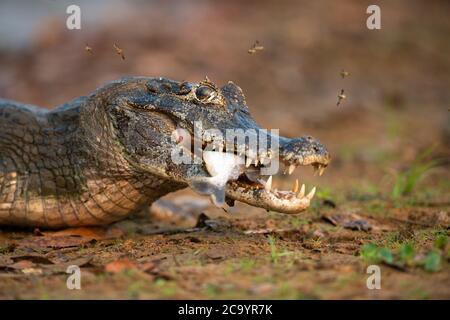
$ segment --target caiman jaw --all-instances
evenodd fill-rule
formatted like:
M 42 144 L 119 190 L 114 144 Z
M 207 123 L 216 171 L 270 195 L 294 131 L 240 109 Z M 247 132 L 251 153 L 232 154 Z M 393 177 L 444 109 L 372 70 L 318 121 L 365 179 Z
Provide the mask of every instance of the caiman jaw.
M 316 190 L 315 186 L 308 191 L 304 184 L 300 185 L 297 179 L 292 190 L 278 190 L 272 188 L 272 176 L 261 175 L 262 169 L 270 165 L 272 161 L 278 161 L 286 166 L 285 173 L 292 174 L 297 166 L 312 165 L 321 176 L 330 161 L 330 156 L 324 147 L 315 141 L 306 143 L 302 140 L 292 139 L 282 147 L 276 158 L 267 155 L 256 157 L 244 157 L 231 153 L 216 151 L 204 151 L 203 156 L 204 164 L 211 177 L 200 177 L 192 181 L 191 187 L 201 194 L 210 195 L 214 204 L 221 207 L 225 202 L 232 206 L 235 200 L 243 202 L 253 206 L 283 213 L 298 213 L 308 208 Z M 296 150 L 301 143 L 303 150 Z
M 297 179 L 292 190 L 278 190 L 272 188 L 272 176 L 265 177 L 265 180 L 259 178 L 256 182 L 252 181 L 241 175 L 239 179 L 227 182 L 226 191 L 227 198 L 240 201 L 256 207 L 260 207 L 269 210 L 289 214 L 299 213 L 309 207 L 310 202 L 313 198 L 316 191 L 316 186 L 307 191 L 305 184 L 300 184 Z M 321 162 L 308 162 L 308 160 L 303 163 L 291 163 L 285 159 L 279 159 L 285 164 L 287 168 L 285 173 L 291 174 L 295 169 L 297 165 L 312 165 L 315 171 L 322 175 L 329 161 L 329 157 L 320 158 Z

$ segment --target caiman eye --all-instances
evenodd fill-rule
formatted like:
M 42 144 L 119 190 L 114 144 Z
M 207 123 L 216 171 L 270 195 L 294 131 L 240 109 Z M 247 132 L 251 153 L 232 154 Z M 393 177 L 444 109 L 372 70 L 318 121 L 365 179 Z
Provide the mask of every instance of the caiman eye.
M 210 100 L 216 96 L 216 92 L 213 88 L 206 86 L 201 86 L 196 89 L 195 94 L 197 98 L 198 99 L 202 101 Z

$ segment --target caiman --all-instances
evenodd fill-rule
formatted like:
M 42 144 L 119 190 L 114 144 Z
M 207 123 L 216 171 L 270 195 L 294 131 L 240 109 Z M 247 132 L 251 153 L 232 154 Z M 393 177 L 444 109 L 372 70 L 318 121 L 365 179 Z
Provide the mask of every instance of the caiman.
M 285 213 L 297 213 L 307 208 L 316 188 L 309 191 L 297 184 L 292 192 L 272 189 L 272 177 L 255 176 L 255 172 L 278 160 L 289 174 L 299 165 L 311 165 L 321 173 L 330 161 L 329 152 L 320 142 L 309 136 L 292 139 L 276 135 L 260 128 L 251 116 L 242 90 L 231 81 L 220 88 L 207 79 L 198 83 L 180 82 L 163 78 L 130 77 L 106 84 L 90 94 L 49 110 L 0 98 L 0 224 L 47 228 L 108 224 L 126 217 L 141 210 L 162 196 L 189 186 L 201 194 L 210 194 L 215 204 L 221 206 L 225 203 L 232 206 L 235 200 L 254 206 Z M 226 141 L 214 139 L 213 149 L 207 149 L 212 137 L 205 134 L 212 128 L 225 136 L 228 129 L 255 130 L 257 136 L 267 135 L 267 148 L 260 145 L 252 153 L 247 141 L 233 140 L 232 151 Z M 188 163 L 173 161 L 174 151 L 181 146 L 188 153 L 196 154 L 195 130 L 197 123 L 201 123 L 199 149 L 204 150 L 204 157 Z M 180 129 L 192 135 L 190 139 L 178 133 Z M 236 159 L 242 159 L 244 164 L 239 166 Z

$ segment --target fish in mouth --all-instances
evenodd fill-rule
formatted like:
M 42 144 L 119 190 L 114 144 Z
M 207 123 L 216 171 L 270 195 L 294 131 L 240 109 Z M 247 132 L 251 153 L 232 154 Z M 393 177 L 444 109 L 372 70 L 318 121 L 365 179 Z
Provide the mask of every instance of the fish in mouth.
M 328 165 L 330 158 L 325 148 L 311 137 L 295 139 L 282 138 L 281 151 L 275 152 L 272 148 L 270 152 L 261 153 L 256 157 L 241 155 L 231 152 L 203 151 L 203 163 L 211 177 L 201 177 L 193 178 L 190 184 L 192 189 L 203 195 L 210 195 L 212 202 L 219 207 L 224 207 L 224 202 L 233 207 L 235 200 L 268 210 L 291 214 L 298 213 L 308 208 L 316 190 L 314 186 L 308 191 L 304 183 L 300 184 L 297 178 L 291 190 L 280 190 L 272 188 L 273 180 L 273 175 L 263 175 L 264 169 L 270 167 L 271 163 L 276 161 L 281 162 L 275 167 L 279 169 L 275 173 L 292 174 L 297 167 L 311 165 L 316 173 L 321 176 Z

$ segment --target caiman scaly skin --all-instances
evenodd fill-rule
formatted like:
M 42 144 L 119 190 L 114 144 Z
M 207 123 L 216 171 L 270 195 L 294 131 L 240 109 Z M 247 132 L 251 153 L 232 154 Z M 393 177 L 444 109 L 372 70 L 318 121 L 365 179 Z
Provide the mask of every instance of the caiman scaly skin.
M 88 96 L 79 98 L 51 110 L 0 99 L 0 225 L 9 225 L 54 228 L 73 226 L 107 224 L 121 219 L 140 210 L 165 194 L 187 187 L 194 177 L 209 177 L 203 164 L 176 164 L 171 161 L 171 153 L 177 142 L 173 138 L 173 131 L 177 128 L 183 128 L 193 133 L 193 121 L 201 121 L 206 128 L 218 128 L 222 130 L 229 128 L 258 128 L 248 111 L 241 89 L 231 82 L 219 89 L 209 81 L 197 83 L 179 82 L 162 78 L 133 77 L 112 82 L 98 89 Z M 284 162 L 299 165 L 313 164 L 324 167 L 328 164 L 330 156 L 321 144 L 310 137 L 294 139 L 280 137 L 280 157 L 288 159 Z M 270 203 L 260 205 L 252 203 L 252 193 L 257 194 L 261 188 L 243 183 L 227 192 L 227 201 L 238 200 L 266 208 L 270 207 Z M 241 200 L 238 192 L 246 192 Z

